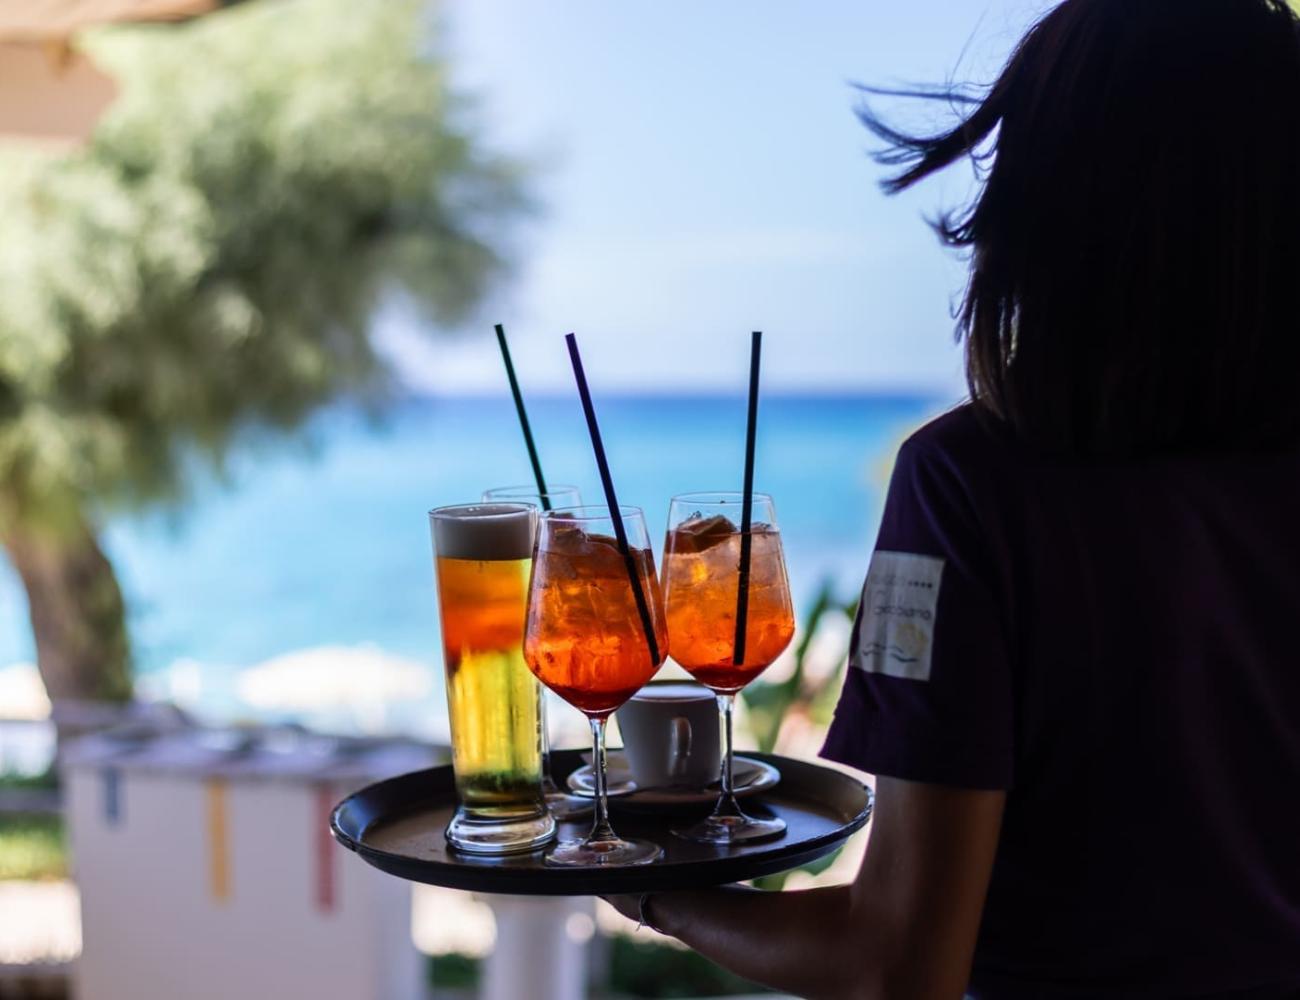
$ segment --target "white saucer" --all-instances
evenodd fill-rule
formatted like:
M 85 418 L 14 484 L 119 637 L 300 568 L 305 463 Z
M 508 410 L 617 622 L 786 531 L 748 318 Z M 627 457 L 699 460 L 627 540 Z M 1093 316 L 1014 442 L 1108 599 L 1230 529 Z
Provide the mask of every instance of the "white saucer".
M 628 805 L 647 806 L 681 807 L 713 805 L 720 793 L 717 781 L 702 788 L 682 788 L 668 787 L 638 788 L 631 780 L 631 774 L 624 754 L 619 749 L 607 752 L 607 776 L 609 783 L 628 782 L 634 790 L 619 797 Z M 770 764 L 741 755 L 735 755 L 733 762 L 734 792 L 739 799 L 773 788 L 780 780 L 780 772 Z M 566 780 L 570 790 L 577 796 L 590 798 L 595 796 L 595 775 L 589 763 L 574 770 Z

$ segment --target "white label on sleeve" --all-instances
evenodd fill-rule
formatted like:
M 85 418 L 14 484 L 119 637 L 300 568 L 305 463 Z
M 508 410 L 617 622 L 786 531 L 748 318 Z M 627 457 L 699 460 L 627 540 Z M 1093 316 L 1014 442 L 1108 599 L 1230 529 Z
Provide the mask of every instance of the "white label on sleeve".
M 877 550 L 873 555 L 862 597 L 861 624 L 854 664 L 858 669 L 904 679 L 929 681 L 931 669 L 931 656 L 937 607 L 944 559 L 917 554 Z

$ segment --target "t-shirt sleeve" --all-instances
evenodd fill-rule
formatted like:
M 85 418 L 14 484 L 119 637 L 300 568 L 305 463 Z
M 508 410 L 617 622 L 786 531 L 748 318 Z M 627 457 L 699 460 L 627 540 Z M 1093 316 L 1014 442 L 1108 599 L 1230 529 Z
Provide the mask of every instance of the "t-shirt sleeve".
M 993 558 L 965 476 L 947 454 L 911 440 L 900 450 L 853 632 L 846 679 L 822 755 L 873 774 L 942 785 L 979 789 L 1007 789 L 1013 782 L 1013 697 L 1008 642 Z

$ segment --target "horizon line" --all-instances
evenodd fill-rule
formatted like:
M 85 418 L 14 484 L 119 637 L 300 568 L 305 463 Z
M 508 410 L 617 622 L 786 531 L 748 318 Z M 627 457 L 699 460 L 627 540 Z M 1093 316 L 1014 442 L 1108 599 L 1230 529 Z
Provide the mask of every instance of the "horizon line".
M 784 386 L 768 387 L 763 390 L 763 399 L 863 399 L 867 398 L 916 399 L 965 399 L 965 392 L 953 393 L 949 386 L 905 386 L 840 386 L 818 387 Z M 597 395 L 606 397 L 654 399 L 668 398 L 689 399 L 725 399 L 744 398 L 747 390 L 742 386 L 641 387 L 603 386 Z M 425 387 L 399 387 L 394 394 L 401 400 L 469 399 L 497 400 L 511 398 L 508 388 L 472 387 L 463 390 Z M 532 399 L 571 399 L 575 394 L 575 390 L 547 387 L 525 392 L 526 397 Z

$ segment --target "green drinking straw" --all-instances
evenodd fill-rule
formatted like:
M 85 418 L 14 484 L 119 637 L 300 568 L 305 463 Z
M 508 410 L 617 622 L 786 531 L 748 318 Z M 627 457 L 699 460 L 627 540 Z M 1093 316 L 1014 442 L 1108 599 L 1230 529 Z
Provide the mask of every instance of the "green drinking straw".
M 495 330 L 518 415 L 543 510 L 550 511 L 552 508 L 521 392 L 506 339 L 504 328 L 501 324 L 495 324 Z

